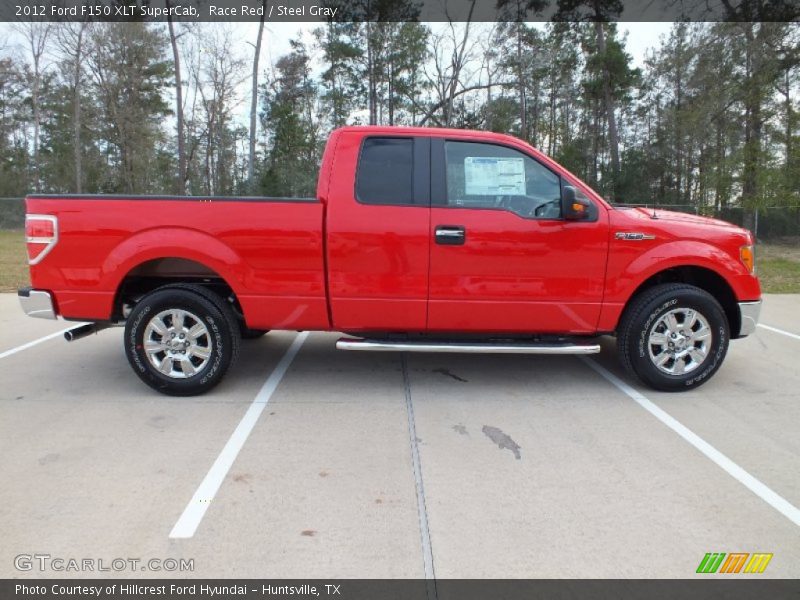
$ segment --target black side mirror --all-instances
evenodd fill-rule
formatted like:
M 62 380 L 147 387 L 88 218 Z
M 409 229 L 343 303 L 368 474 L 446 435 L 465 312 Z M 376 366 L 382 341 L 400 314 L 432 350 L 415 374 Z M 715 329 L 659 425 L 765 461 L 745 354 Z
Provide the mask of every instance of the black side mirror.
M 573 186 L 563 186 L 561 195 L 562 217 L 567 220 L 581 220 L 590 217 L 590 203 L 583 199 L 577 199 L 576 190 Z

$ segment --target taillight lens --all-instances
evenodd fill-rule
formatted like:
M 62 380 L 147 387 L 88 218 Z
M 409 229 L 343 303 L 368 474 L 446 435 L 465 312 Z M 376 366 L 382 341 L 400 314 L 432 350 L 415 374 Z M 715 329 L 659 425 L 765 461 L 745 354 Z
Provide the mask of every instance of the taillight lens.
M 58 224 L 57 217 L 50 215 L 38 215 L 30 214 L 26 216 L 25 226 L 26 230 L 26 239 L 29 265 L 34 265 L 40 262 L 52 249 L 58 241 Z
M 750 273 L 754 273 L 755 268 L 754 251 L 754 245 L 748 245 L 740 247 L 740 260 L 746 267 Z

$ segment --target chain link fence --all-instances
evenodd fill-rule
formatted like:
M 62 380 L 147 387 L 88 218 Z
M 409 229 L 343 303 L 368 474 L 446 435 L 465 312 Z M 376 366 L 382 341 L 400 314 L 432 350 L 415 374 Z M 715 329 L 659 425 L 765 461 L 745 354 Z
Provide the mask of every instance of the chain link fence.
M 654 205 L 635 205 L 657 210 L 672 210 L 720 219 L 751 230 L 759 241 L 792 242 L 800 245 L 800 206 L 766 207 L 755 209 L 744 209 L 740 207 L 730 207 L 717 210 L 713 207 L 702 207 L 686 205 L 652 206 Z M 23 198 L 0 198 L 0 229 L 22 229 L 24 225 L 25 208 Z
M 669 210 L 709 217 L 729 222 L 736 225 L 751 230 L 758 241 L 779 242 L 793 242 L 800 245 L 800 206 L 772 206 L 747 209 L 740 207 L 727 207 L 721 208 L 686 205 L 631 205 L 627 204 L 624 206 L 636 206 L 643 207 L 653 210 Z
M 0 230 L 22 229 L 24 226 L 25 215 L 24 198 L 0 198 Z

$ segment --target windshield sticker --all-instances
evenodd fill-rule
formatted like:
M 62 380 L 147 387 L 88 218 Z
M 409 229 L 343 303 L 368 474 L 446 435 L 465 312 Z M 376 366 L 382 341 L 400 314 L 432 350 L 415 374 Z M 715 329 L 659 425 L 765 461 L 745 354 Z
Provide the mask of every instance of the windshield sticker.
M 526 195 L 524 158 L 474 157 L 466 157 L 464 162 L 466 195 Z

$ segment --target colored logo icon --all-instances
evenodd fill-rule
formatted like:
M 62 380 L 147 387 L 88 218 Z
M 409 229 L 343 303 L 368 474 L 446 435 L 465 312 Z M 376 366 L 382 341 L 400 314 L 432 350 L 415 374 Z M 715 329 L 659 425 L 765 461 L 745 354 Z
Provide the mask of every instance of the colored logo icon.
M 720 573 L 728 574 L 749 573 L 763 573 L 774 555 L 771 553 L 706 553 L 704 557 L 697 568 L 696 572 L 705 574 Z

